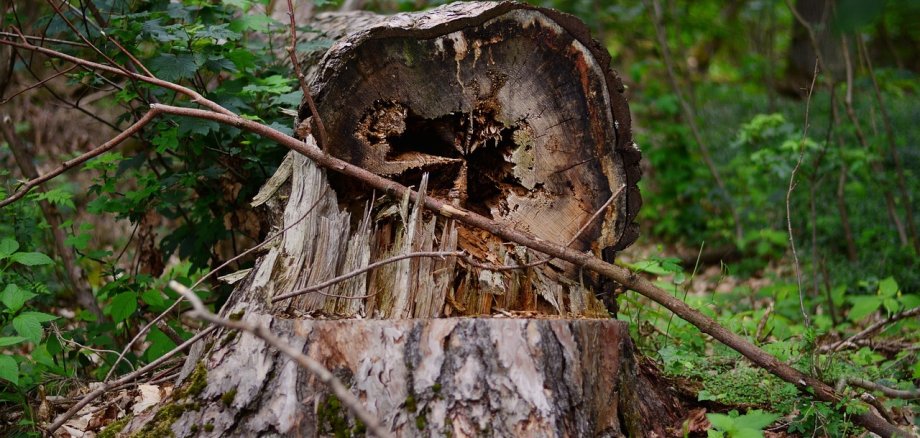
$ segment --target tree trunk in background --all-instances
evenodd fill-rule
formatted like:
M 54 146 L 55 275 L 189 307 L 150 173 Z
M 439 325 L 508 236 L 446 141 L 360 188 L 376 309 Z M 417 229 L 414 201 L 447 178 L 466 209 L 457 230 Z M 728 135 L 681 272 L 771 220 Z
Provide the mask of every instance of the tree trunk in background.
M 834 32 L 830 27 L 832 16 L 831 2 L 827 0 L 796 0 L 795 5 L 796 9 L 814 31 L 824 64 L 827 71 L 822 73 L 829 74 L 838 79 L 843 78 L 845 69 L 840 43 L 839 34 Z M 816 54 L 806 28 L 797 20 L 793 18 L 792 22 L 793 27 L 792 38 L 787 54 L 787 68 L 783 86 L 788 94 L 803 96 L 814 73 Z
M 241 279 L 220 314 L 264 325 L 332 370 L 397 435 L 512 436 L 661 436 L 673 434 L 682 413 L 679 403 L 647 367 L 640 367 L 625 324 L 612 319 L 599 296 L 610 291 L 594 277 L 560 261 L 511 271 L 482 270 L 455 258 L 406 259 L 333 285 L 323 291 L 280 301 L 273 298 L 362 268 L 375 261 L 410 252 L 463 250 L 486 264 L 523 264 L 540 258 L 485 233 L 430 214 L 413 204 L 327 174 L 301 155 L 290 154 L 254 200 L 283 234 Z M 325 151 L 363 167 L 540 237 L 609 256 L 637 238 L 639 154 L 631 138 L 629 115 L 621 83 L 610 67 L 606 50 L 588 37 L 584 25 L 569 15 L 516 3 L 456 3 L 425 12 L 386 17 L 362 12 L 319 15 L 310 26 L 322 32 L 308 36 L 312 47 L 328 47 L 304 54 L 304 62 L 328 135 Z M 190 352 L 178 391 L 157 409 L 133 418 L 126 430 L 171 431 L 177 436 L 255 436 L 266 434 L 305 436 L 360 432 L 350 413 L 304 370 L 257 339 L 220 330 Z M 302 105 L 296 131 L 310 145 L 316 132 L 306 105 Z M 609 208 L 600 208 L 619 191 Z M 451 318 L 484 315 L 498 318 Z

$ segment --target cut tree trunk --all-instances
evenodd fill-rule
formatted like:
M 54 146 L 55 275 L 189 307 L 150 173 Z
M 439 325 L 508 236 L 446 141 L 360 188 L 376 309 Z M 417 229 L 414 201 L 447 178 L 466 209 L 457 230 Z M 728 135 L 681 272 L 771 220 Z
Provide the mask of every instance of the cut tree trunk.
M 523 269 L 489 270 L 481 264 L 520 265 L 545 258 L 421 209 L 421 204 L 364 189 L 359 183 L 331 176 L 301 155 L 290 153 L 254 200 L 282 233 L 246 272 L 230 276 L 239 280 L 220 315 L 262 324 L 333 371 L 388 428 L 399 435 L 510 436 L 661 436 L 673 434 L 682 410 L 665 385 L 638 359 L 624 323 L 611 319 L 611 287 L 568 264 L 552 260 Z M 319 15 L 306 46 L 320 49 L 301 54 L 327 134 L 324 151 L 418 189 L 422 196 L 435 196 L 549 240 L 610 257 L 637 238 L 639 154 L 631 138 L 629 115 L 622 84 L 610 67 L 606 50 L 590 38 L 584 25 L 569 15 L 520 3 L 455 3 L 421 13 L 381 16 L 362 12 Z M 252 336 L 221 330 L 191 350 L 178 387 L 170 401 L 129 421 L 127 431 L 173 432 L 177 436 L 307 436 L 362 432 L 351 415 L 312 375 Z M 374 262 L 409 252 L 463 250 L 479 262 L 472 264 L 458 257 L 405 259 L 333 284 L 323 290 L 285 299 L 280 296 L 363 268 Z M 305 105 L 301 105 L 295 133 L 313 147 L 318 124 Z

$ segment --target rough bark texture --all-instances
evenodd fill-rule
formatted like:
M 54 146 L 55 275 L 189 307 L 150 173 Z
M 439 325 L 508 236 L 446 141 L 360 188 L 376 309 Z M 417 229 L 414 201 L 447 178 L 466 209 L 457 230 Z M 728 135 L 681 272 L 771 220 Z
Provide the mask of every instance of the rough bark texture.
M 292 320 L 248 313 L 241 318 L 270 326 L 278 333 L 286 333 L 286 340 L 328 367 L 398 436 L 668 436 L 679 421 L 677 400 L 654 389 L 662 384 L 639 370 L 625 323 L 609 320 L 496 319 L 358 320 Z M 148 431 L 171 431 L 177 436 L 308 436 L 361 433 L 361 429 L 345 407 L 308 373 L 249 334 L 220 333 L 217 345 L 197 363 L 197 368 L 156 419 L 153 411 L 135 417 L 126 429 L 145 423 Z

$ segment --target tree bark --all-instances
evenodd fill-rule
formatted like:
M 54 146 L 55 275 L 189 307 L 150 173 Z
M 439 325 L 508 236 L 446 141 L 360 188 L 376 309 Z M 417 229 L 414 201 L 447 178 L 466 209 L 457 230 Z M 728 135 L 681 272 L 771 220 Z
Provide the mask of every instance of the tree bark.
M 665 386 L 637 362 L 625 323 L 609 320 L 503 319 L 349 320 L 294 320 L 248 313 L 244 319 L 266 325 L 325 366 L 350 387 L 367 408 L 398 436 L 672 436 L 679 424 L 681 410 L 676 398 L 658 389 Z M 220 332 L 214 338 L 221 346 L 199 361 L 184 385 L 173 391 L 174 397 L 165 406 L 134 417 L 124 430 L 171 431 L 177 436 L 260 436 L 273 433 L 288 436 L 360 435 L 362 427 L 323 385 L 288 358 L 266 347 L 264 343 L 251 335 Z

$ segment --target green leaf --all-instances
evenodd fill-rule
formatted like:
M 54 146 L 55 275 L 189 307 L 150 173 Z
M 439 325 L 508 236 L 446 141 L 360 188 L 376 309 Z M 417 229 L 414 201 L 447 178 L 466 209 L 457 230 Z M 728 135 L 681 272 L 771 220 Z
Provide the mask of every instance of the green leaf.
M 90 241 L 92 237 L 92 234 L 87 232 L 83 232 L 79 234 L 72 236 L 68 236 L 65 240 L 65 245 L 71 246 L 79 250 L 85 250 Z
M 888 298 L 893 297 L 897 294 L 899 288 L 896 280 L 892 277 L 887 277 L 879 282 L 879 287 L 878 292 L 880 296 Z
M 887 312 L 892 313 L 892 314 L 898 312 L 901 308 L 901 302 L 894 298 L 883 298 L 883 306 Z
M 18 250 L 19 246 L 18 242 L 9 238 L 5 238 L 0 241 L 0 259 L 7 258 Z
M 36 344 L 40 342 L 43 336 L 43 331 L 40 320 L 30 313 L 19 314 L 17 317 L 13 319 L 12 324 L 17 333 L 21 336 Z
M 760 430 L 772 424 L 780 416 L 769 412 L 765 412 L 761 410 L 751 410 L 745 415 L 738 417 L 734 422 L 740 427 L 749 429 Z
M 129 291 L 116 295 L 105 309 L 105 313 L 109 314 L 115 323 L 123 321 L 134 313 L 137 308 L 137 294 Z
M 724 431 L 733 430 L 735 427 L 735 423 L 734 419 L 727 415 L 721 414 L 714 414 L 706 414 L 707 419 L 709 420 L 713 427 Z
M 146 291 L 141 294 L 141 299 L 147 304 L 152 307 L 157 308 L 162 308 L 166 303 L 165 298 L 159 290 L 155 290 L 151 289 Z
M 158 78 L 172 82 L 193 77 L 199 67 L 193 55 L 187 54 L 176 55 L 167 53 L 158 56 L 150 60 L 147 65 Z
M 177 346 L 172 340 L 156 327 L 153 327 L 150 331 L 146 338 L 150 345 L 146 351 L 147 360 L 152 361 L 160 357 L 173 349 Z
M 53 204 L 73 208 L 75 207 L 74 203 L 72 199 L 74 195 L 63 187 L 57 187 L 50 190 L 40 193 L 36 196 L 36 200 L 40 201 L 45 200 Z
M 36 320 L 41 323 L 46 322 L 52 321 L 58 319 L 59 317 L 49 314 L 41 312 L 30 311 L 28 312 L 23 312 L 19 315 L 26 315 Z
M 49 352 L 46 344 L 40 344 L 31 352 L 31 356 L 34 361 L 39 364 L 44 365 L 51 368 L 56 368 L 57 366 L 52 356 Z
M 46 255 L 38 252 L 19 252 L 12 255 L 10 258 L 13 262 L 28 266 L 35 266 L 53 264 L 53 260 Z
M 27 290 L 19 288 L 16 284 L 8 284 L 0 295 L 0 302 L 1 302 L 14 313 L 22 308 L 25 302 L 37 295 Z
M 882 305 L 882 300 L 876 296 L 857 296 L 849 298 L 853 306 L 848 315 L 849 319 L 854 322 L 861 320 L 878 309 Z
M 155 146 L 158 153 L 162 153 L 168 150 L 172 151 L 178 148 L 179 144 L 178 135 L 178 127 L 173 127 L 163 130 L 164 129 L 159 130 L 156 135 L 150 142 Z
M 17 363 L 13 357 L 9 355 L 0 356 L 0 378 L 9 381 L 18 387 L 19 381 L 19 368 Z
M 22 342 L 26 340 L 26 338 L 19 336 L 10 336 L 8 337 L 0 337 L 0 347 L 4 347 L 17 344 Z

